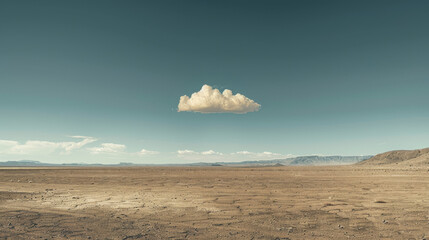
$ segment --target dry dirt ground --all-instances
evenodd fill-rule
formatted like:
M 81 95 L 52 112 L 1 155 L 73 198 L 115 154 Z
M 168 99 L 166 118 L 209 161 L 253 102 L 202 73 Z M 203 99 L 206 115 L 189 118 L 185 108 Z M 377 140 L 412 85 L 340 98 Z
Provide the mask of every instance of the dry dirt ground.
M 115 168 L 0 168 L 0 239 L 421 239 L 429 238 L 429 172 L 427 168 L 407 169 L 355 166 L 327 167 L 271 167 L 249 168 L 215 167 L 149 167 Z

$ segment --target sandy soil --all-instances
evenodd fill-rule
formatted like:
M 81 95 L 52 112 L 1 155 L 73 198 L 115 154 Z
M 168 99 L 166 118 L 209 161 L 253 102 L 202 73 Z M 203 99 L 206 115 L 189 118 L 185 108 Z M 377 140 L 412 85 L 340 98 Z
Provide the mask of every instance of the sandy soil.
M 429 234 L 429 172 L 427 168 L 407 169 L 355 166 L 330 167 L 263 167 L 259 168 L 197 167 L 76 168 L 0 168 L 0 239 L 425 239 Z

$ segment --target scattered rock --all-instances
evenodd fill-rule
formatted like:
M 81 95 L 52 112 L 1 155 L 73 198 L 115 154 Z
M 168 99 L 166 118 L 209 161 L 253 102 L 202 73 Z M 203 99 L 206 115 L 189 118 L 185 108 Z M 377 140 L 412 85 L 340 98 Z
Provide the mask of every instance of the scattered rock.
M 144 236 L 140 233 L 136 235 L 130 235 L 123 238 L 123 240 L 132 239 L 144 238 L 142 237 Z

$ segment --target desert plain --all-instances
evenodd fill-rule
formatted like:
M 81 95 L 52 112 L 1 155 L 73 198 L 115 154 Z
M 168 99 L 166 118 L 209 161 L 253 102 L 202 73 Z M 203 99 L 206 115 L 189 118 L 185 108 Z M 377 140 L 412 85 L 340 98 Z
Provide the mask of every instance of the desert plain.
M 429 168 L 366 166 L 352 165 L 348 166 L 316 166 L 294 167 L 289 166 L 267 167 L 79 167 L 0 168 L 0 239 L 291 239 L 426 239 L 429 234 Z

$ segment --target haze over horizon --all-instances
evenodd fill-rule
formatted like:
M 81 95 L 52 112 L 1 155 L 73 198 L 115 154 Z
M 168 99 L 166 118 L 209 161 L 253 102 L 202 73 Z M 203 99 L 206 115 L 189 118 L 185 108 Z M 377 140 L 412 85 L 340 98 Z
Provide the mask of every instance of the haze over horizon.
M 29 159 L 50 163 L 175 163 L 258 160 L 275 159 L 301 155 L 371 155 L 395 149 L 416 149 L 429 147 L 429 29 L 429 1 L 202 1 L 126 1 L 39 1 L 7 0 L 0 3 L 0 161 Z

